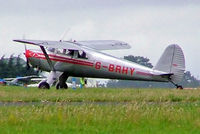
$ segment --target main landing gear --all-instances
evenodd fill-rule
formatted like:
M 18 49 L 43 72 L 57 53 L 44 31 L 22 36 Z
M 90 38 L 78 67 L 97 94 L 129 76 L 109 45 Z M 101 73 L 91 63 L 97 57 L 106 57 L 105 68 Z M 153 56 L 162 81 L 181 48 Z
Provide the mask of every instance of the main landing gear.
M 56 89 L 67 89 L 68 87 L 66 83 L 68 76 L 68 74 L 67 73 L 63 73 L 54 71 L 51 71 L 48 78 L 46 79 L 48 80 L 45 80 L 39 83 L 39 84 L 38 88 L 43 89 L 50 89 L 50 86 L 54 85 L 53 84 L 57 79 L 58 78 L 59 78 L 58 82 L 56 84 Z
M 50 87 L 56 80 L 58 75 L 62 74 L 60 73 L 55 71 L 51 71 L 47 79 L 48 80 L 42 80 L 44 81 L 40 82 L 38 88 L 43 89 L 50 89 Z

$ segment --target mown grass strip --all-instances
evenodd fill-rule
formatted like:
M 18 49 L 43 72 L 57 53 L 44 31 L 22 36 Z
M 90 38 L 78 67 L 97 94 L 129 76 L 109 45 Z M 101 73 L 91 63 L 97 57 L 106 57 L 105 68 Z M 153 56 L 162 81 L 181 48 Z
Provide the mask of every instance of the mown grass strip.
M 55 88 L 54 88 L 50 90 L 40 90 L 36 88 L 13 87 L 7 87 L 0 87 L 0 101 L 3 102 L 43 102 L 47 101 L 54 102 L 199 102 L 200 100 L 200 90 L 187 90 L 165 89 L 110 89 L 104 88 L 106 89 L 96 88 L 80 89 L 74 90 L 70 89 L 66 90 L 55 90 Z

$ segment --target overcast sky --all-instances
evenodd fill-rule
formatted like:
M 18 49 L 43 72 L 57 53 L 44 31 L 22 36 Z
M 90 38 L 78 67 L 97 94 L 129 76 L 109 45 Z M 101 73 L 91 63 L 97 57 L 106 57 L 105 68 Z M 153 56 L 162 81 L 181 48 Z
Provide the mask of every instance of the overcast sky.
M 4 54 L 8 56 L 13 53 L 18 54 L 24 52 L 24 46 L 12 41 L 14 39 L 20 39 L 24 37 L 27 39 L 34 39 L 59 40 L 66 29 L 70 29 L 65 38 L 67 40 L 71 39 L 78 40 L 108 39 L 119 40 L 129 43 L 133 48 L 126 50 L 108 52 L 118 57 L 122 57 L 126 55 L 144 56 L 150 58 L 150 59 L 154 66 L 168 44 L 179 44 L 182 48 L 185 54 L 186 62 L 186 69 L 192 72 L 195 76 L 200 78 L 200 0 L 5 0 L 0 0 L 0 57 Z

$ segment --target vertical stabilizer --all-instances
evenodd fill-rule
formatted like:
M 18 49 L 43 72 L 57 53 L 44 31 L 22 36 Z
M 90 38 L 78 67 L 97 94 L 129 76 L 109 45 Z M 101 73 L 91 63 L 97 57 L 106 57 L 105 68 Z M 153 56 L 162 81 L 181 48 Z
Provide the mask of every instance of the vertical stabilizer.
M 182 50 L 178 45 L 174 44 L 170 45 L 165 49 L 165 50 L 158 62 L 154 68 L 156 70 L 162 71 L 168 73 L 172 73 L 171 80 L 172 82 L 177 83 L 181 81 L 183 77 L 185 69 L 185 60 L 184 55 Z

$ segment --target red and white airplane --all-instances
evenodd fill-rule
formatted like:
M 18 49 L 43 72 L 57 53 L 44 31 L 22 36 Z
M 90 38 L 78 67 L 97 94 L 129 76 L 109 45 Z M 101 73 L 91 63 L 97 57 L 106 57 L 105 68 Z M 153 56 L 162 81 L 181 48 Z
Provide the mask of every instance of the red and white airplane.
M 185 60 L 184 55 L 182 50 L 179 46 L 174 44 L 167 47 L 155 67 L 151 69 L 152 68 L 145 67 L 135 63 L 106 54 L 100 51 L 105 50 L 128 49 L 131 47 L 126 43 L 121 41 L 111 40 L 103 40 L 81 41 L 57 41 L 35 40 L 27 40 L 24 39 L 20 40 L 13 40 L 16 42 L 24 43 L 39 46 L 42 50 L 26 50 L 25 55 L 30 64 L 34 67 L 36 67 L 44 71 L 50 72 L 47 80 L 40 82 L 38 88 L 44 88 L 49 89 L 52 84 L 57 80 L 56 89 L 64 88 L 68 88 L 66 81 L 69 76 L 78 77 L 104 78 L 113 79 L 136 80 L 143 81 L 171 82 L 178 88 L 182 89 L 183 87 L 177 84 L 181 81 L 184 74 L 185 68 Z

